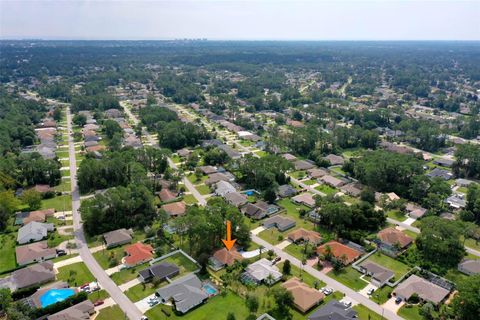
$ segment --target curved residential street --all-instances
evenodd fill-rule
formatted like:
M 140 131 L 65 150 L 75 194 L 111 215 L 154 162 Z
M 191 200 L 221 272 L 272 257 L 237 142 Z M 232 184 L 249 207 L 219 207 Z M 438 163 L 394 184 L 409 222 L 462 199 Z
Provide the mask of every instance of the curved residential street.
M 100 266 L 93 256 L 88 247 L 83 230 L 81 219 L 79 212 L 80 202 L 80 196 L 77 184 L 76 173 L 77 172 L 76 163 L 75 150 L 73 141 L 72 118 L 69 107 L 67 105 L 67 123 L 69 152 L 72 200 L 72 207 L 74 234 L 78 250 L 81 258 L 90 271 L 99 283 L 101 287 L 107 291 L 110 296 L 130 320 L 139 320 L 143 315 L 139 309 L 125 295 Z

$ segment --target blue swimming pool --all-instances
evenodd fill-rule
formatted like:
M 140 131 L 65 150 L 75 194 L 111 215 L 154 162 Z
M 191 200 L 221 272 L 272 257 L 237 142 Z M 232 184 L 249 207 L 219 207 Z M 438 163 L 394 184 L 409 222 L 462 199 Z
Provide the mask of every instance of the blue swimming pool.
M 74 295 L 76 290 L 68 288 L 64 288 L 62 289 L 51 289 L 45 292 L 39 299 L 42 307 L 43 308 L 58 302 L 64 301 L 65 300 L 69 297 Z
M 212 285 L 208 283 L 204 283 L 203 286 L 203 290 L 210 296 L 214 296 L 214 295 L 218 294 L 218 290 Z
M 245 194 L 248 196 L 252 196 L 254 193 L 254 191 L 248 190 L 250 191 L 246 191 Z

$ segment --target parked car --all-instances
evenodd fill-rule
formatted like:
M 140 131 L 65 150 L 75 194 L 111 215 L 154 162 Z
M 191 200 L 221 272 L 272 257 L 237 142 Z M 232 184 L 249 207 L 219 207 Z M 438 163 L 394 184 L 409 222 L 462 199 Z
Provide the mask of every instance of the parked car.
M 281 257 L 277 257 L 273 260 L 272 265 L 273 265 L 280 261 L 281 259 Z
M 398 296 L 395 300 L 396 305 L 397 304 L 400 304 L 402 301 L 403 300 L 399 297 Z
M 56 252 L 57 256 L 63 256 L 67 254 L 65 250 L 61 249 L 57 249 Z
M 99 306 L 105 303 L 104 302 L 103 300 L 99 300 L 94 303 L 95 308 L 97 306 Z
M 326 295 L 328 296 L 329 295 L 333 293 L 333 289 L 331 288 L 325 287 L 320 290 L 320 291 Z
M 375 289 L 374 288 L 370 288 L 367 292 L 368 295 L 372 295 L 374 293 Z
M 343 303 L 346 308 L 348 308 L 352 306 L 352 302 L 350 301 L 344 301 Z

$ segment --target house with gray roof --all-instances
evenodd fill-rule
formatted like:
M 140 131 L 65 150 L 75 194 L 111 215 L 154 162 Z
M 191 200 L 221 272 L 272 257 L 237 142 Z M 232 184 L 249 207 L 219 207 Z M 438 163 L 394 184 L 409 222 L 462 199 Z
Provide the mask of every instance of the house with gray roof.
M 119 229 L 102 234 L 107 248 L 111 248 L 125 244 L 129 243 L 132 241 L 132 237 L 133 231 L 130 229 L 128 230 L 124 228 L 120 229 Z
M 158 278 L 162 281 L 168 278 L 171 278 L 179 274 L 180 270 L 179 267 L 172 263 L 162 262 L 163 263 L 154 264 L 147 268 L 139 271 L 139 278 L 141 282 L 147 282 L 154 278 Z
M 458 264 L 458 270 L 463 273 L 468 275 L 472 275 L 479 274 L 480 272 L 480 260 L 467 259 Z
M 430 172 L 425 175 L 431 178 L 440 178 L 444 180 L 449 180 L 453 178 L 453 174 L 447 170 L 438 168 L 435 168 Z
M 454 194 L 450 196 L 444 201 L 453 209 L 460 209 L 466 207 L 466 201 L 463 195 L 459 194 Z
M 95 313 L 94 304 L 90 300 L 86 300 L 79 303 L 61 311 L 51 315 L 47 317 L 47 320 L 90 320 L 92 315 Z
M 296 170 L 307 170 L 311 169 L 315 167 L 315 165 L 312 161 L 308 160 L 298 160 L 294 162 L 295 171 Z
M 466 179 L 460 178 L 455 180 L 455 184 L 460 187 L 467 187 L 473 183 L 475 183 L 474 181 Z
M 373 262 L 367 260 L 358 265 L 361 272 L 367 275 L 372 276 L 370 282 L 377 287 L 381 287 L 387 282 L 394 277 L 395 273 L 390 270 Z
M 426 280 L 416 275 L 411 275 L 410 277 L 397 286 L 397 287 L 393 292 L 394 295 L 406 301 L 414 294 L 417 294 L 422 300 L 430 302 L 436 305 L 441 302 L 449 295 L 450 291 Z
M 234 192 L 224 195 L 223 197 L 226 201 L 232 205 L 237 207 L 237 208 L 242 206 L 246 204 L 248 201 L 246 196 L 245 195 L 238 192 Z
M 38 241 L 46 239 L 49 231 L 54 231 L 55 228 L 53 223 L 42 223 L 33 221 L 18 229 L 17 242 L 20 244 L 24 244 Z
M 228 182 L 223 180 L 216 183 L 215 195 L 223 197 L 227 194 L 236 192 L 236 190 L 234 186 Z
M 435 158 L 433 162 L 434 164 L 446 167 L 452 167 L 455 162 L 454 160 L 442 158 Z
M 224 151 L 229 157 L 233 159 L 237 159 L 241 158 L 241 154 L 235 150 L 230 147 L 230 146 L 223 144 L 222 144 L 218 146 L 218 148 Z
M 263 201 L 259 200 L 254 203 L 248 203 L 244 206 L 241 208 L 241 212 L 247 216 L 251 218 L 256 219 L 258 220 L 276 213 L 279 211 L 279 207 L 273 204 L 269 204 Z
M 327 155 L 329 156 L 324 157 L 324 159 L 329 161 L 332 166 L 342 165 L 344 164 L 344 160 L 343 157 L 337 155 L 331 154 Z
M 357 319 L 357 312 L 351 308 L 346 308 L 345 305 L 336 300 L 332 299 L 324 306 L 320 308 L 308 317 L 308 320 L 344 320 Z
M 30 266 L 25 268 L 16 270 L 8 277 L 0 279 L 0 288 L 9 288 L 12 292 L 17 290 L 47 283 L 55 280 L 55 273 L 54 268 L 52 262 L 47 261 L 36 264 Z
M 275 227 L 281 232 L 291 228 L 295 226 L 296 224 L 295 220 L 285 217 L 280 216 L 279 214 L 268 219 L 263 222 L 263 226 L 267 229 L 274 227 Z
M 290 197 L 295 195 L 297 192 L 295 188 L 294 189 L 290 184 L 279 185 L 277 193 L 279 197 L 284 198 Z
M 194 274 L 190 274 L 173 282 L 166 286 L 161 288 L 156 291 L 156 296 L 160 298 L 161 302 L 164 303 L 171 301 L 178 312 L 184 314 L 193 308 L 201 304 L 207 300 L 209 296 L 202 288 L 202 283 L 198 277 Z
M 21 266 L 33 263 L 55 258 L 56 256 L 56 248 L 49 248 L 47 241 L 41 241 L 39 242 L 33 243 L 21 246 L 16 247 L 16 256 L 17 264 Z

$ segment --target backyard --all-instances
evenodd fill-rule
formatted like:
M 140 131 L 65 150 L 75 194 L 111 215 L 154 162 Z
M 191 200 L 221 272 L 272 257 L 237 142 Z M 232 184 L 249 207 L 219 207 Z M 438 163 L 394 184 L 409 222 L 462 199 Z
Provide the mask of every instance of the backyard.
M 391 270 L 395 273 L 395 279 L 397 280 L 402 276 L 406 274 L 411 268 L 405 264 L 401 262 L 383 254 L 379 252 L 377 252 L 373 254 L 367 259 L 367 261 L 371 261 Z
M 10 270 L 16 267 L 15 247 L 16 245 L 16 234 L 12 232 L 13 233 L 0 234 L 0 243 L 2 244 L 0 248 L 0 273 L 6 271 Z
M 77 287 L 90 282 L 94 281 L 94 277 L 90 272 L 87 267 L 83 262 L 78 262 L 80 263 L 76 263 L 62 267 L 58 269 L 57 279 L 62 280 L 69 283 L 69 285 L 73 287 Z

